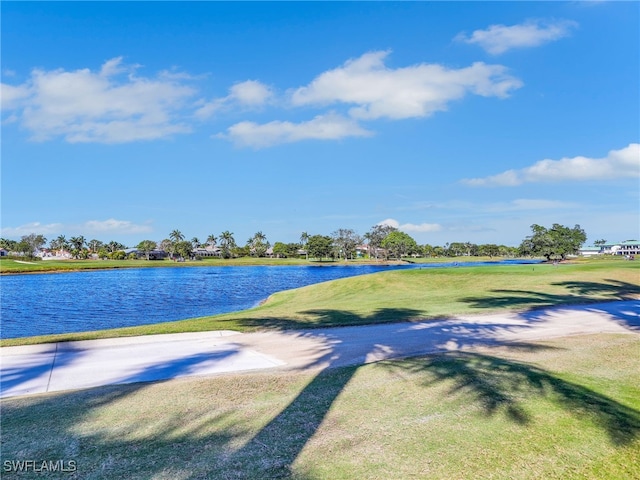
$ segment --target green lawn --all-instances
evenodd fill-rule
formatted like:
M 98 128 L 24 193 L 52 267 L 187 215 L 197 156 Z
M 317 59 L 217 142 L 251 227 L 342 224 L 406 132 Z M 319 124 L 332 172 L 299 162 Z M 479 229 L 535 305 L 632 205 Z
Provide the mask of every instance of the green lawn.
M 269 479 L 273 478 L 316 479 L 573 479 L 614 480 L 640 478 L 640 338 L 636 335 L 593 335 L 417 358 L 315 372 L 268 372 L 96 388 L 87 390 L 2 400 L 2 461 L 56 459 L 75 460 L 78 470 L 75 477 L 68 474 L 3 474 L 3 478 L 162 479 Z
M 0 258 L 0 273 L 5 274 L 30 273 L 44 273 L 74 271 L 104 269 L 133 268 L 189 267 L 198 266 L 222 266 L 245 265 L 298 265 L 322 263 L 329 265 L 329 261 L 322 262 L 308 261 L 304 259 L 287 259 L 242 257 L 235 259 L 208 258 L 196 261 L 178 262 L 169 259 L 161 260 L 55 260 L 40 261 L 18 260 L 11 258 Z
M 338 280 L 278 293 L 270 297 L 264 305 L 250 310 L 227 314 L 145 326 L 60 335 L 2 340 L 1 346 L 44 342 L 193 331 L 222 330 L 247 331 L 264 328 L 301 328 L 349 325 L 435 318 L 457 314 L 480 314 L 507 309 L 522 310 L 565 304 L 573 304 L 634 298 L 640 298 L 640 263 L 617 258 L 582 261 L 558 265 L 487 266 L 392 271 Z
M 368 259 L 340 260 L 322 260 L 298 258 L 264 258 L 244 257 L 229 259 L 213 257 L 193 261 L 177 262 L 169 259 L 161 260 L 52 260 L 43 261 L 20 260 L 2 257 L 0 261 L 0 274 L 39 273 L 45 273 L 105 269 L 132 268 L 188 267 L 201 266 L 236 266 L 275 265 L 281 266 L 290 265 L 318 265 L 325 266 L 329 265 L 360 264 L 390 264 L 413 263 L 453 263 L 461 260 L 454 258 L 428 258 L 410 259 L 401 262 L 393 260 L 387 261 L 377 261 Z M 478 257 L 464 258 L 464 262 L 492 261 L 498 261 L 498 258 Z

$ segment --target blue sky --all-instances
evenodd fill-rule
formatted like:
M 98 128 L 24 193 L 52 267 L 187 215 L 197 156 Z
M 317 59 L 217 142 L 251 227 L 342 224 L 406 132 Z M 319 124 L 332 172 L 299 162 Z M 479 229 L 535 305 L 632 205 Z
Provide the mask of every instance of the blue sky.
M 381 222 L 399 227 L 422 244 L 442 245 L 448 242 L 519 244 L 534 224 L 581 224 L 590 238 L 614 241 L 640 238 L 640 18 L 638 2 L 376 2 L 372 3 L 76 2 L 2 2 L 2 237 L 16 239 L 33 231 L 51 239 L 62 234 L 134 245 L 145 238 L 160 241 L 177 228 L 190 240 L 230 230 L 240 244 L 259 230 L 271 241 L 297 242 L 301 233 L 328 234 L 339 228 L 351 228 L 362 234 Z

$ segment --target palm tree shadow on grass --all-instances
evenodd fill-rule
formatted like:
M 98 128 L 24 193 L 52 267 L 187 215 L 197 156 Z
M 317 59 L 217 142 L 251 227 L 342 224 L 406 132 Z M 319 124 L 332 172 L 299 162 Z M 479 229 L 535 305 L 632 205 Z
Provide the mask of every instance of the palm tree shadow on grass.
M 248 317 L 237 319 L 240 324 L 247 327 L 257 327 L 262 329 L 281 330 L 304 330 L 320 328 L 367 325 L 418 320 L 424 317 L 423 312 L 415 309 L 399 308 L 379 308 L 369 315 L 364 315 L 347 310 L 325 309 L 317 309 L 300 311 L 302 318 L 278 318 Z
M 426 386 L 446 382 L 452 384 L 448 394 L 467 394 L 478 402 L 487 416 L 492 416 L 502 412 L 513 422 L 525 426 L 531 422 L 532 418 L 525 408 L 525 400 L 535 396 L 552 402 L 578 417 L 587 417 L 606 432 L 614 446 L 624 446 L 634 441 L 640 434 L 640 412 L 581 385 L 564 380 L 541 368 L 525 363 L 474 352 L 449 352 L 443 354 L 426 357 L 410 359 L 403 362 L 383 362 L 386 367 L 392 369 L 401 369 L 420 374 Z
M 497 289 L 491 291 L 492 295 L 480 297 L 468 297 L 462 300 L 476 309 L 509 309 L 524 310 L 528 312 L 521 315 L 528 320 L 540 320 L 544 313 L 540 310 L 548 307 L 578 305 L 586 310 L 601 311 L 613 314 L 617 322 L 630 329 L 635 330 L 640 329 L 640 314 L 627 311 L 623 308 L 608 307 L 604 304 L 609 302 L 638 300 L 640 293 L 640 285 L 606 278 L 604 282 L 566 281 L 553 283 L 553 285 L 566 288 L 569 292 L 564 294 L 553 294 L 540 292 L 511 289 Z
M 98 472 L 82 478 L 151 478 L 176 472 L 175 478 L 189 479 L 204 478 L 238 479 L 307 478 L 293 467 L 300 454 L 319 429 L 333 405 L 359 369 L 357 365 L 338 368 L 347 352 L 338 348 L 339 338 L 327 337 L 327 351 L 307 367 L 323 368 L 296 396 L 257 431 L 235 421 L 228 427 L 229 417 L 215 411 L 215 400 L 211 400 L 212 414 L 207 418 L 198 418 L 195 413 L 176 408 L 157 420 L 162 424 L 153 437 L 142 441 L 129 433 L 146 430 L 145 419 L 141 418 L 135 425 L 124 425 L 127 435 L 118 435 L 111 431 L 86 433 L 82 440 L 90 451 L 105 450 L 96 463 L 86 466 Z M 615 445 L 624 445 L 636 438 L 640 430 L 639 413 L 585 387 L 565 381 L 540 368 L 490 356 L 471 353 L 445 353 L 401 362 L 386 361 L 383 365 L 424 373 L 426 384 L 448 381 L 455 382 L 452 391 L 469 391 L 479 400 L 488 416 L 504 410 L 508 418 L 522 426 L 532 421 L 518 394 L 531 392 L 549 397 L 573 412 L 591 416 L 600 427 L 606 430 Z M 30 456 L 63 454 L 67 438 L 78 439 L 77 429 L 101 408 L 127 398 L 148 384 L 139 383 L 130 385 L 65 394 L 39 401 L 29 407 L 5 409 L 3 417 L 12 417 L 11 438 L 3 446 Z M 25 418 L 43 418 L 51 424 L 39 426 L 39 431 L 59 432 L 59 451 L 31 452 L 20 446 L 20 433 Z M 307 312 L 321 321 L 335 319 L 353 324 L 414 319 L 418 312 L 408 309 L 381 309 L 369 317 L 343 311 L 319 310 Z M 272 328 L 306 328 L 308 323 L 295 319 L 278 319 L 267 323 Z M 77 398 L 73 414 L 59 406 L 58 399 Z M 177 368 L 186 369 L 203 358 L 175 359 Z M 446 328 L 439 329 L 443 341 L 459 335 Z M 535 350 L 545 347 L 520 343 L 511 348 Z M 324 331 L 297 331 L 300 336 L 323 336 Z M 151 373 L 167 369 L 166 365 L 149 366 Z M 212 433 L 209 426 L 212 421 L 224 426 Z M 157 450 L 171 453 L 166 457 L 157 458 Z M 136 455 L 133 471 L 130 455 Z M 373 352 L 379 344 L 366 346 Z M 147 378 L 142 371 L 137 378 Z M 148 458 L 154 461 L 141 466 Z M 249 321 L 265 321 L 261 319 L 245 319 Z M 478 336 L 476 340 L 485 341 L 484 337 Z

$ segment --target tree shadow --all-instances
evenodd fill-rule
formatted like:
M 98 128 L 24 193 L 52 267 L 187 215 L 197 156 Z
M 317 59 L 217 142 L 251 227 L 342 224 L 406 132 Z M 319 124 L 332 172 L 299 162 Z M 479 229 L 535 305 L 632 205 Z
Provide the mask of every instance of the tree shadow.
M 606 313 L 616 322 L 626 328 L 634 330 L 640 329 L 640 304 L 637 300 L 640 295 L 640 285 L 607 278 L 604 282 L 567 281 L 553 283 L 552 285 L 566 288 L 569 292 L 565 294 L 553 294 L 541 292 L 510 289 L 500 289 L 490 290 L 493 295 L 485 297 L 468 297 L 462 300 L 476 309 L 507 309 L 524 310 L 519 315 L 528 321 L 544 319 L 548 312 L 543 310 L 552 307 Z
M 273 330 L 304 330 L 333 327 L 342 327 L 411 321 L 420 319 L 424 317 L 423 312 L 415 309 L 399 308 L 381 308 L 368 315 L 363 315 L 354 311 L 331 309 L 316 309 L 301 311 L 300 314 L 305 318 L 281 318 L 245 317 L 237 320 L 242 326 Z
M 33 353 L 24 355 L 3 355 L 0 367 L 0 389 L 2 398 L 38 393 L 47 393 L 60 390 L 61 382 L 64 389 L 87 388 L 109 384 L 123 384 L 154 381 L 196 374 L 204 368 L 214 368 L 216 364 L 228 360 L 240 353 L 238 345 L 230 344 L 223 349 L 205 351 L 168 360 L 161 363 L 137 367 L 132 364 L 132 373 L 124 377 L 108 376 L 108 366 L 105 370 L 107 378 L 103 372 L 95 376 L 95 382 L 89 382 L 80 387 L 64 382 L 64 367 L 80 363 L 88 354 L 86 349 L 75 345 L 75 342 L 66 342 L 62 344 L 48 344 L 35 348 Z M 84 375 L 88 372 L 81 370 L 75 370 L 75 374 Z
M 597 425 L 607 432 L 611 442 L 616 446 L 628 445 L 640 435 L 640 412 L 584 386 L 562 379 L 548 371 L 534 365 L 474 352 L 448 352 L 440 355 L 412 359 L 402 362 L 383 362 L 386 367 L 392 369 L 401 369 L 420 374 L 426 386 L 441 383 L 451 384 L 449 394 L 465 394 L 470 396 L 480 405 L 487 416 L 497 415 L 502 412 L 507 418 L 520 425 L 527 425 L 534 419 L 524 406 L 526 400 L 536 396 L 551 401 L 576 417 L 588 417 Z
M 390 368 L 401 368 L 424 374 L 426 385 L 447 381 L 453 381 L 452 392 L 470 392 L 481 404 L 488 416 L 504 410 L 510 420 L 519 425 L 526 425 L 532 418 L 522 405 L 522 395 L 534 394 L 557 401 L 574 414 L 588 415 L 607 432 L 615 445 L 625 445 L 637 437 L 640 427 L 638 412 L 587 388 L 561 379 L 539 367 L 459 350 L 479 346 L 509 345 L 513 348 L 535 350 L 547 347 L 537 345 L 507 343 L 498 335 L 508 329 L 526 329 L 530 326 L 496 322 L 475 323 L 453 319 L 424 322 L 407 322 L 416 319 L 420 312 L 409 309 L 380 309 L 370 315 L 360 315 L 354 312 L 325 309 L 305 312 L 319 322 L 357 325 L 367 323 L 405 322 L 365 327 L 345 327 L 308 330 L 307 319 L 260 319 L 247 317 L 244 322 L 270 328 L 299 339 L 317 340 L 321 348 L 320 353 L 299 368 L 316 372 L 311 381 L 257 430 L 226 413 L 215 411 L 215 398 L 210 399 L 212 411 L 204 419 L 179 406 L 167 412 L 156 429 L 153 438 L 141 438 L 131 433 L 145 430 L 148 419 L 143 417 L 137 423 L 120 426 L 109 432 L 98 431 L 85 434 L 83 441 L 89 450 L 102 449 L 101 462 L 85 465 L 92 470 L 81 478 L 178 478 L 185 480 L 200 478 L 291 478 L 306 479 L 293 466 L 305 447 L 318 431 L 333 406 L 363 363 L 423 355 L 425 350 L 445 352 L 439 355 L 400 362 L 384 362 Z M 6 455 L 18 452 L 30 458 L 65 455 L 65 438 L 77 439 L 79 424 L 87 420 L 100 408 L 116 404 L 149 385 L 145 382 L 62 394 L 26 402 L 23 408 L 19 400 L 4 409 L 3 416 L 11 419 L 11 436 L 3 446 Z M 57 450 L 49 448 L 44 452 L 32 452 L 17 440 L 26 420 L 44 417 L 61 419 L 62 428 L 52 423 L 52 429 L 62 429 Z M 148 367 L 130 376 L 130 381 L 153 380 L 169 372 L 173 375 L 192 372 L 195 365 L 207 361 L 207 355 L 195 354 Z M 174 452 L 167 458 L 157 458 L 156 449 Z M 64 409 L 67 399 L 75 401 L 76 409 Z M 214 434 L 208 429 L 212 423 L 221 425 Z M 234 353 L 230 351 L 220 353 L 219 361 Z M 46 431 L 47 425 L 41 425 L 37 431 Z
M 32 350 L 27 362 L 20 358 L 16 363 L 16 357 L 10 353 L 12 347 L 7 347 L 2 354 L 0 365 L 0 399 L 8 396 L 23 395 L 47 390 L 54 365 L 59 368 L 81 360 L 84 353 L 80 350 L 73 350 L 73 347 L 66 347 L 67 351 L 72 350 L 74 355 L 66 355 L 59 352 L 59 344 L 47 344 L 30 347 L 26 347 Z

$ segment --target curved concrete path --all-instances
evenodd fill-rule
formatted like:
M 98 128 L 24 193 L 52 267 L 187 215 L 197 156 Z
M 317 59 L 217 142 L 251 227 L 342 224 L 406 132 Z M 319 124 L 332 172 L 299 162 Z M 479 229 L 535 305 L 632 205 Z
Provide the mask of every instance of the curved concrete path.
M 600 333 L 640 334 L 640 299 L 578 306 L 558 307 L 518 313 L 514 312 L 477 316 L 459 316 L 444 320 L 291 331 L 269 331 L 243 334 L 230 331 L 203 332 L 108 339 L 0 348 L 0 396 L 5 397 L 86 388 L 104 385 L 163 380 L 184 376 L 217 374 L 264 369 L 318 369 L 374 362 L 385 359 L 413 356 L 443 351 L 530 341 L 577 334 Z

